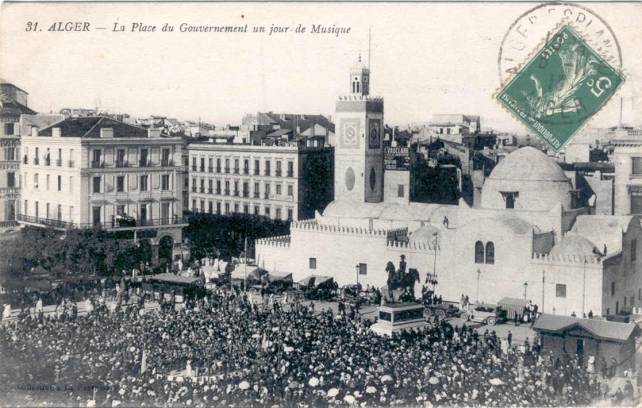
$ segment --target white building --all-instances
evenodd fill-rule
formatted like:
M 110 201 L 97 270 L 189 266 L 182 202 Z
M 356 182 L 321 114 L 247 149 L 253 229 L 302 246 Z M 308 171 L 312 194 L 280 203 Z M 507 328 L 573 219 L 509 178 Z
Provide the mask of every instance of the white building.
M 20 187 L 18 174 L 19 170 L 20 130 L 19 122 L 21 114 L 31 114 L 36 113 L 27 107 L 28 93 L 12 84 L 0 79 L 0 226 L 15 224 L 15 219 L 17 204 L 20 197 Z
M 297 143 L 288 143 L 273 146 L 227 143 L 218 143 L 212 139 L 189 144 L 190 211 L 214 214 L 231 214 L 236 213 L 260 215 L 277 220 L 297 220 L 313 217 L 316 210 L 324 208 L 332 199 L 332 147 L 310 147 Z
M 459 205 L 405 203 L 388 190 L 403 192 L 404 178 L 390 177 L 382 172 L 382 148 L 378 140 L 377 122 L 383 122 L 383 100 L 369 96 L 354 85 L 355 77 L 351 73 L 352 93 L 337 102 L 337 143 L 335 149 L 335 200 L 313 218 L 292 223 L 289 235 L 258 240 L 256 244 L 256 257 L 260 265 L 270 270 L 293 273 L 295 281 L 311 275 L 333 276 L 340 285 L 354 283 L 382 287 L 388 281 L 385 269 L 387 261 L 397 262 L 403 254 L 409 267 L 418 269 L 422 280 L 414 289 L 419 290 L 429 274 L 437 279 L 436 291 L 446 299 L 457 300 L 465 293 L 474 301 L 494 303 L 504 297 L 530 298 L 543 312 L 569 315 L 593 312 L 596 316 L 617 313 L 642 305 L 642 255 L 640 218 L 632 216 L 588 215 L 588 208 L 575 208 L 574 192 L 570 181 L 555 161 L 535 148 L 527 147 L 511 153 L 497 165 L 482 187 L 480 208 L 470 208 L 461 200 Z M 357 84 L 369 76 L 356 77 Z
M 161 239 L 168 237 L 176 244 L 182 241 L 182 227 L 186 225 L 182 216 L 181 185 L 180 180 L 182 139 L 177 137 L 162 137 L 160 131 L 152 129 L 147 130 L 103 117 L 80 117 L 66 119 L 43 129 L 33 128 L 31 135 L 23 135 L 21 174 L 23 188 L 18 219 L 22 224 L 46 226 L 62 229 L 89 227 L 99 227 L 113 231 L 152 231 L 152 247 L 156 249 Z

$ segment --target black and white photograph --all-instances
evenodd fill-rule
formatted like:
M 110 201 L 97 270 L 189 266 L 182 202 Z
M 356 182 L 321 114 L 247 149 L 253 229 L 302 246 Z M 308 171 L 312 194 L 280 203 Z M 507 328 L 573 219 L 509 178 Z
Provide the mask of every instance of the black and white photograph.
M 0 1 L 0 407 L 366 408 L 373 407 L 642 407 L 642 2 L 410 1 L 391 2 L 30 1 Z

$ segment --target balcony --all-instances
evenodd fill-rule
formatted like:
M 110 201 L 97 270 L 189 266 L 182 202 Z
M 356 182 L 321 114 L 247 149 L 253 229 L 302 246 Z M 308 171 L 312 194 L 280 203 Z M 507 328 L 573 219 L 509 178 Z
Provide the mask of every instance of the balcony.
M 208 194 L 213 194 L 213 189 L 211 188 L 208 189 Z
M 239 174 L 240 169 L 238 168 L 234 168 L 234 174 Z
M 264 199 L 268 199 L 270 198 L 270 194 L 266 192 L 265 194 L 264 192 Z
M 264 175 L 267 176 L 271 176 L 271 172 L 270 171 L 266 171 Z
M 289 171 L 287 173 L 287 177 L 294 177 L 294 176 L 293 172 Z
M 129 166 L 128 162 L 124 160 L 117 160 L 115 164 L 116 167 L 119 168 L 125 168 Z
M 40 163 L 40 161 L 38 157 L 35 157 L 34 160 L 34 165 L 39 165 Z
M 73 168 L 75 164 L 73 160 L 69 160 L 68 162 L 68 166 L 69 168 Z
M 47 166 L 50 166 L 51 165 L 51 161 L 49 157 L 46 157 L 44 160 L 44 164 Z
M 221 189 L 217 189 L 216 192 L 217 195 L 221 195 Z
M 18 194 L 20 191 L 18 187 L 12 186 L 10 187 L 0 187 L 0 195 L 9 195 Z
M 230 173 L 230 168 L 229 167 L 225 167 L 225 173 Z
M 279 177 L 283 176 L 282 175 L 282 172 L 279 170 L 276 171 L 276 176 Z
M 253 197 L 258 199 L 259 197 L 260 199 L 260 192 L 254 192 L 254 193 Z
M 65 230 L 79 228 L 77 229 L 88 228 L 101 228 L 106 230 L 119 231 L 147 229 L 154 228 L 178 226 L 188 226 L 187 220 L 179 216 L 150 219 L 137 220 L 131 217 L 114 217 L 110 222 L 86 223 L 76 223 L 54 219 L 17 214 L 16 219 L 22 223 L 37 226 L 48 227 Z
M 229 189 L 225 189 L 224 192 L 225 195 L 230 195 L 230 191 Z
M 104 162 L 100 161 L 91 161 L 91 168 L 103 168 L 104 166 Z
M 205 193 L 205 188 L 203 187 L 200 188 L 200 193 Z
M 211 167 L 208 167 L 208 171 L 209 173 L 213 173 L 213 167 L 209 166 Z
M 216 171 L 217 173 L 221 173 L 221 167 L 219 166 L 220 167 L 216 167 Z
M 243 174 L 245 175 L 249 175 L 249 168 L 244 168 L 243 170 Z
M 241 193 L 237 190 L 234 191 L 234 196 L 239 196 L 240 194 Z
M 203 166 L 200 167 L 200 172 L 205 172 L 205 167 Z
M 243 197 L 248 198 L 249 198 L 249 191 L 243 191 Z
M 260 175 L 260 172 L 258 168 L 255 168 L 254 171 L 254 175 Z
M 197 192 L 197 189 L 194 185 L 191 190 L 194 194 L 195 193 Z
M 28 156 L 26 155 L 24 155 L 23 160 L 23 164 L 28 164 Z
M 61 167 L 62 165 L 62 159 L 57 159 L 56 161 L 56 165 L 57 167 Z
M 192 172 L 196 172 L 197 170 L 197 166 L 195 165 L 193 165 L 191 169 L 192 169 Z

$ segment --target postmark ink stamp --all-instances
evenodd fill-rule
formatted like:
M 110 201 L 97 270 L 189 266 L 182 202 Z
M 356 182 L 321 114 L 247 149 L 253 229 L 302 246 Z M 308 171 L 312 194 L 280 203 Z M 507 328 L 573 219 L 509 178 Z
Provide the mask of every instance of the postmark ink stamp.
M 593 49 L 587 43 L 578 32 L 569 25 L 563 25 L 533 56 L 498 93 L 496 97 L 499 102 L 518 119 L 537 134 L 554 150 L 559 150 L 587 120 L 600 110 L 623 82 L 624 77 Z

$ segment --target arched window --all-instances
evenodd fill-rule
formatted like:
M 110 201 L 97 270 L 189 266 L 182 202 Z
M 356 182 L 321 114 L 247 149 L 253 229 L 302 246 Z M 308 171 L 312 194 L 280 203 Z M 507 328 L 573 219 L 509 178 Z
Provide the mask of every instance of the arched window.
M 487 244 L 486 242 L 485 259 L 485 263 L 488 264 L 494 264 L 494 254 L 495 256 L 494 247 L 494 243 L 492 242 L 488 242 Z
M 484 246 L 482 242 L 478 240 L 475 244 L 475 263 L 484 263 Z

